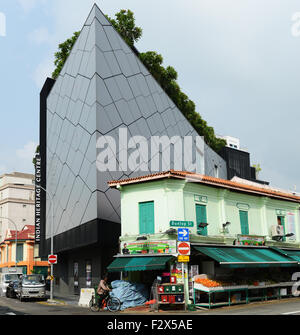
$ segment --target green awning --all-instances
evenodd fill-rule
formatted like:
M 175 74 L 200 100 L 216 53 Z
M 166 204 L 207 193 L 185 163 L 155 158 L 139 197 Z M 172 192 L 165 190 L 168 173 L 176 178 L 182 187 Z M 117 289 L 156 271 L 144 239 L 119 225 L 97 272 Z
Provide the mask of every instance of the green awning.
M 165 269 L 167 262 L 171 260 L 173 256 L 151 256 L 146 257 L 119 257 L 114 260 L 107 268 L 108 272 L 114 272 L 135 271 L 156 270 Z
M 290 250 L 282 249 L 275 247 L 273 247 L 271 248 L 278 252 L 285 256 L 286 256 L 300 263 L 300 249 L 299 251 L 295 250 Z
M 297 266 L 299 262 L 282 254 L 268 248 L 238 247 L 213 247 L 195 246 L 194 249 L 208 256 L 218 262 L 221 266 L 233 268 L 255 267 L 288 266 Z

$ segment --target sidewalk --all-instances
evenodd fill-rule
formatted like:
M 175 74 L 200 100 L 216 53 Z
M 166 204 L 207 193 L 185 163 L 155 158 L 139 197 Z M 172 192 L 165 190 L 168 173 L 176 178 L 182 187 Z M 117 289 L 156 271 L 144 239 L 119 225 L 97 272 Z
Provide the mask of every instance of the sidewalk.
M 73 305 L 78 306 L 78 304 L 80 297 L 79 295 L 61 295 L 57 293 L 54 292 L 54 299 L 52 299 L 58 303 L 56 304 Z M 47 294 L 48 299 L 50 299 L 50 292 L 48 291 L 46 291 L 46 296 Z

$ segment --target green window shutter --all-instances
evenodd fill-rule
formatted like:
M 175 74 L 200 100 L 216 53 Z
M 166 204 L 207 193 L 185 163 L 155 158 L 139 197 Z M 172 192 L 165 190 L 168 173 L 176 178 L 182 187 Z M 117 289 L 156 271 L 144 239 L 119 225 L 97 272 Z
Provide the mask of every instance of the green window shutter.
M 196 212 L 197 230 L 197 234 L 205 236 L 207 236 L 208 232 L 207 231 L 207 227 L 203 228 L 199 228 L 198 225 L 200 223 L 207 223 L 207 219 L 206 206 L 202 205 L 196 204 Z
M 17 244 L 17 251 L 16 255 L 17 259 L 16 258 L 17 262 L 19 262 L 23 261 L 23 244 Z
M 139 230 L 140 234 L 154 234 L 155 230 L 154 221 L 154 202 L 146 202 L 142 203 L 139 203 Z
M 246 211 L 239 211 L 240 218 L 241 232 L 242 235 L 249 235 L 249 231 L 248 216 L 248 212 Z

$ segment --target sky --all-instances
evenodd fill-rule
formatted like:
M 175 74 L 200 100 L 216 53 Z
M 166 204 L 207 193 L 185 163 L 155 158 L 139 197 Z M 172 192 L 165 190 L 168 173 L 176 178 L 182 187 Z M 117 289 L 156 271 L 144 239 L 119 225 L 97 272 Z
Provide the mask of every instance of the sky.
M 262 170 L 258 178 L 268 181 L 274 186 L 300 192 L 300 157 L 298 153 L 299 142 L 300 104 L 299 84 L 300 76 L 300 2 L 296 0 L 159 0 L 146 1 L 136 0 L 0 0 L 0 114 L 1 120 L 0 143 L 0 174 L 16 171 L 33 173 L 32 157 L 39 139 L 39 94 L 46 77 L 52 75 L 54 57 L 58 44 L 70 37 L 73 32 L 81 29 L 95 1 L 102 11 L 112 17 L 121 9 L 131 9 L 135 14 L 137 25 L 143 28 L 143 36 L 136 46 L 140 52 L 154 50 L 163 55 L 165 66 L 172 65 L 179 73 L 178 82 L 182 89 L 196 104 L 197 111 L 219 135 L 227 135 L 239 138 L 242 146 L 251 153 L 251 164 L 260 164 Z

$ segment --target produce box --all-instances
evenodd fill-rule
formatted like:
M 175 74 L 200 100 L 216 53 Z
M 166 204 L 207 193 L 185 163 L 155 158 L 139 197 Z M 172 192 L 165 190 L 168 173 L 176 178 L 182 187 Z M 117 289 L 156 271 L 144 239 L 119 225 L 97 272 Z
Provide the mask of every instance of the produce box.
M 171 293 L 171 286 L 170 285 L 166 285 L 165 287 L 164 285 L 164 293 Z
M 164 293 L 164 286 L 158 286 L 158 292 L 160 293 Z
M 172 276 L 170 277 L 170 281 L 172 284 L 176 284 L 177 280 L 178 279 L 174 276 Z
M 169 303 L 175 303 L 176 301 L 175 295 L 169 295 Z
M 179 293 L 182 293 L 184 290 L 184 286 L 183 285 L 180 285 L 176 286 L 177 290 L 175 290 Z
M 177 291 L 177 286 L 175 285 L 171 285 L 171 291 L 172 293 L 176 293 Z
M 169 300 L 167 295 L 161 295 L 161 301 L 164 302 L 168 302 Z
M 183 302 L 184 300 L 184 296 L 182 295 L 176 295 L 175 299 L 177 303 L 178 302 Z

